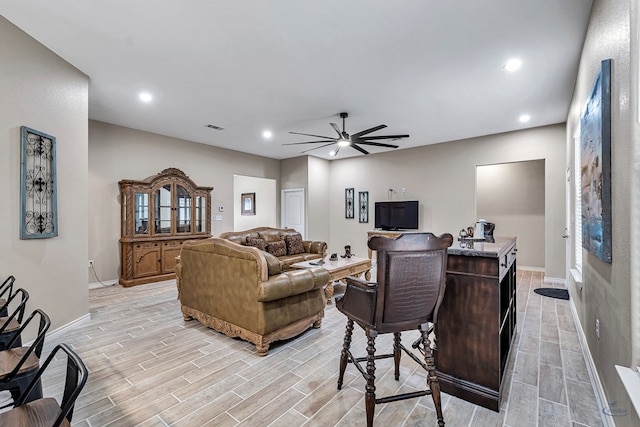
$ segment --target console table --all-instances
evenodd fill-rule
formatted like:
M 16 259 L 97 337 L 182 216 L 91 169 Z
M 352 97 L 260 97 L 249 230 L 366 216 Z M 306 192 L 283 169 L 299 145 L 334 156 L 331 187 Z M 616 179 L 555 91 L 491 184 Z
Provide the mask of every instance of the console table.
M 499 412 L 502 387 L 512 342 L 516 329 L 516 238 L 496 238 L 494 242 L 475 242 L 469 245 L 456 240 L 448 250 L 446 290 L 438 315 L 436 330 L 437 348 L 435 352 L 436 365 L 441 391 Z
M 325 289 L 325 293 L 327 300 L 327 304 L 331 304 L 331 299 L 334 294 L 334 286 L 333 282 L 340 281 L 344 281 L 347 276 L 353 276 L 357 277 L 364 272 L 364 279 L 368 282 L 371 278 L 371 259 L 353 256 L 349 258 L 339 258 L 333 261 L 327 260 L 321 266 L 330 272 L 330 280 Z M 291 265 L 292 268 L 305 269 L 318 266 L 317 260 L 313 260 L 295 263 Z

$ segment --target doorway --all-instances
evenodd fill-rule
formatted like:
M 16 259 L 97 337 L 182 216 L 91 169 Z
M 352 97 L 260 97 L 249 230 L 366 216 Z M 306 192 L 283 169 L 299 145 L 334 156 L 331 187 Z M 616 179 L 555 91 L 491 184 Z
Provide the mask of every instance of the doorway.
M 476 219 L 484 219 L 495 224 L 494 236 L 517 236 L 518 256 L 518 264 L 523 267 L 540 271 L 544 271 L 545 265 L 545 159 L 491 165 L 477 166 L 476 171 Z

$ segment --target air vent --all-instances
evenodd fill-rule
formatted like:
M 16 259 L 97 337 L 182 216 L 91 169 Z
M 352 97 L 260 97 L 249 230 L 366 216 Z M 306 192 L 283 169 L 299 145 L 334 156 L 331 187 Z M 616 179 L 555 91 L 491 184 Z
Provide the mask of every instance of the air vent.
M 208 124 L 204 126 L 206 127 L 220 131 L 225 129 L 223 128 L 212 124 Z

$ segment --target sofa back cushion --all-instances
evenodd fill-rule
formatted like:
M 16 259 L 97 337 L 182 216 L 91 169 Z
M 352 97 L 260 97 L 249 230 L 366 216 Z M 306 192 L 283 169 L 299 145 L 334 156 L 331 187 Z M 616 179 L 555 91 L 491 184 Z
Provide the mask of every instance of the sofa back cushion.
M 266 229 L 268 230 L 263 230 L 258 233 L 260 238 L 264 239 L 267 244 L 278 241 L 283 240 L 283 239 L 280 234 L 280 230 L 278 229 Z
M 285 236 L 287 255 L 294 255 L 306 252 L 305 251 L 302 241 L 302 236 L 299 233 Z
M 267 244 L 267 252 L 277 257 L 287 255 L 285 242 L 281 240 L 276 240 L 278 241 L 271 241 L 271 242 Z

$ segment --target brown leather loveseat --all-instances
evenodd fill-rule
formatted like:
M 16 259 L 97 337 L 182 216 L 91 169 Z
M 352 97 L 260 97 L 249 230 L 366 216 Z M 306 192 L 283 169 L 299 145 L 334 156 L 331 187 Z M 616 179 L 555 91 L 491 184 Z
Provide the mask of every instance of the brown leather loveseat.
M 324 258 L 326 254 L 327 248 L 326 242 L 318 241 L 302 240 L 300 233 L 293 229 L 281 229 L 269 227 L 261 227 L 243 231 L 221 233 L 220 237 L 244 246 L 254 246 L 270 253 L 277 257 L 280 261 L 283 269 L 288 270 L 293 263 L 304 261 Z
M 277 258 L 254 247 L 240 245 L 226 239 L 212 238 L 211 239 L 187 241 L 183 244 L 179 262 L 176 267 L 178 294 L 184 319 L 189 320 L 194 318 L 203 324 L 231 337 L 240 337 L 255 344 L 258 356 L 266 356 L 271 342 L 293 337 L 312 326 L 319 329 L 324 314 L 325 300 L 323 288 L 330 279 L 328 271 L 322 268 L 283 271 Z

